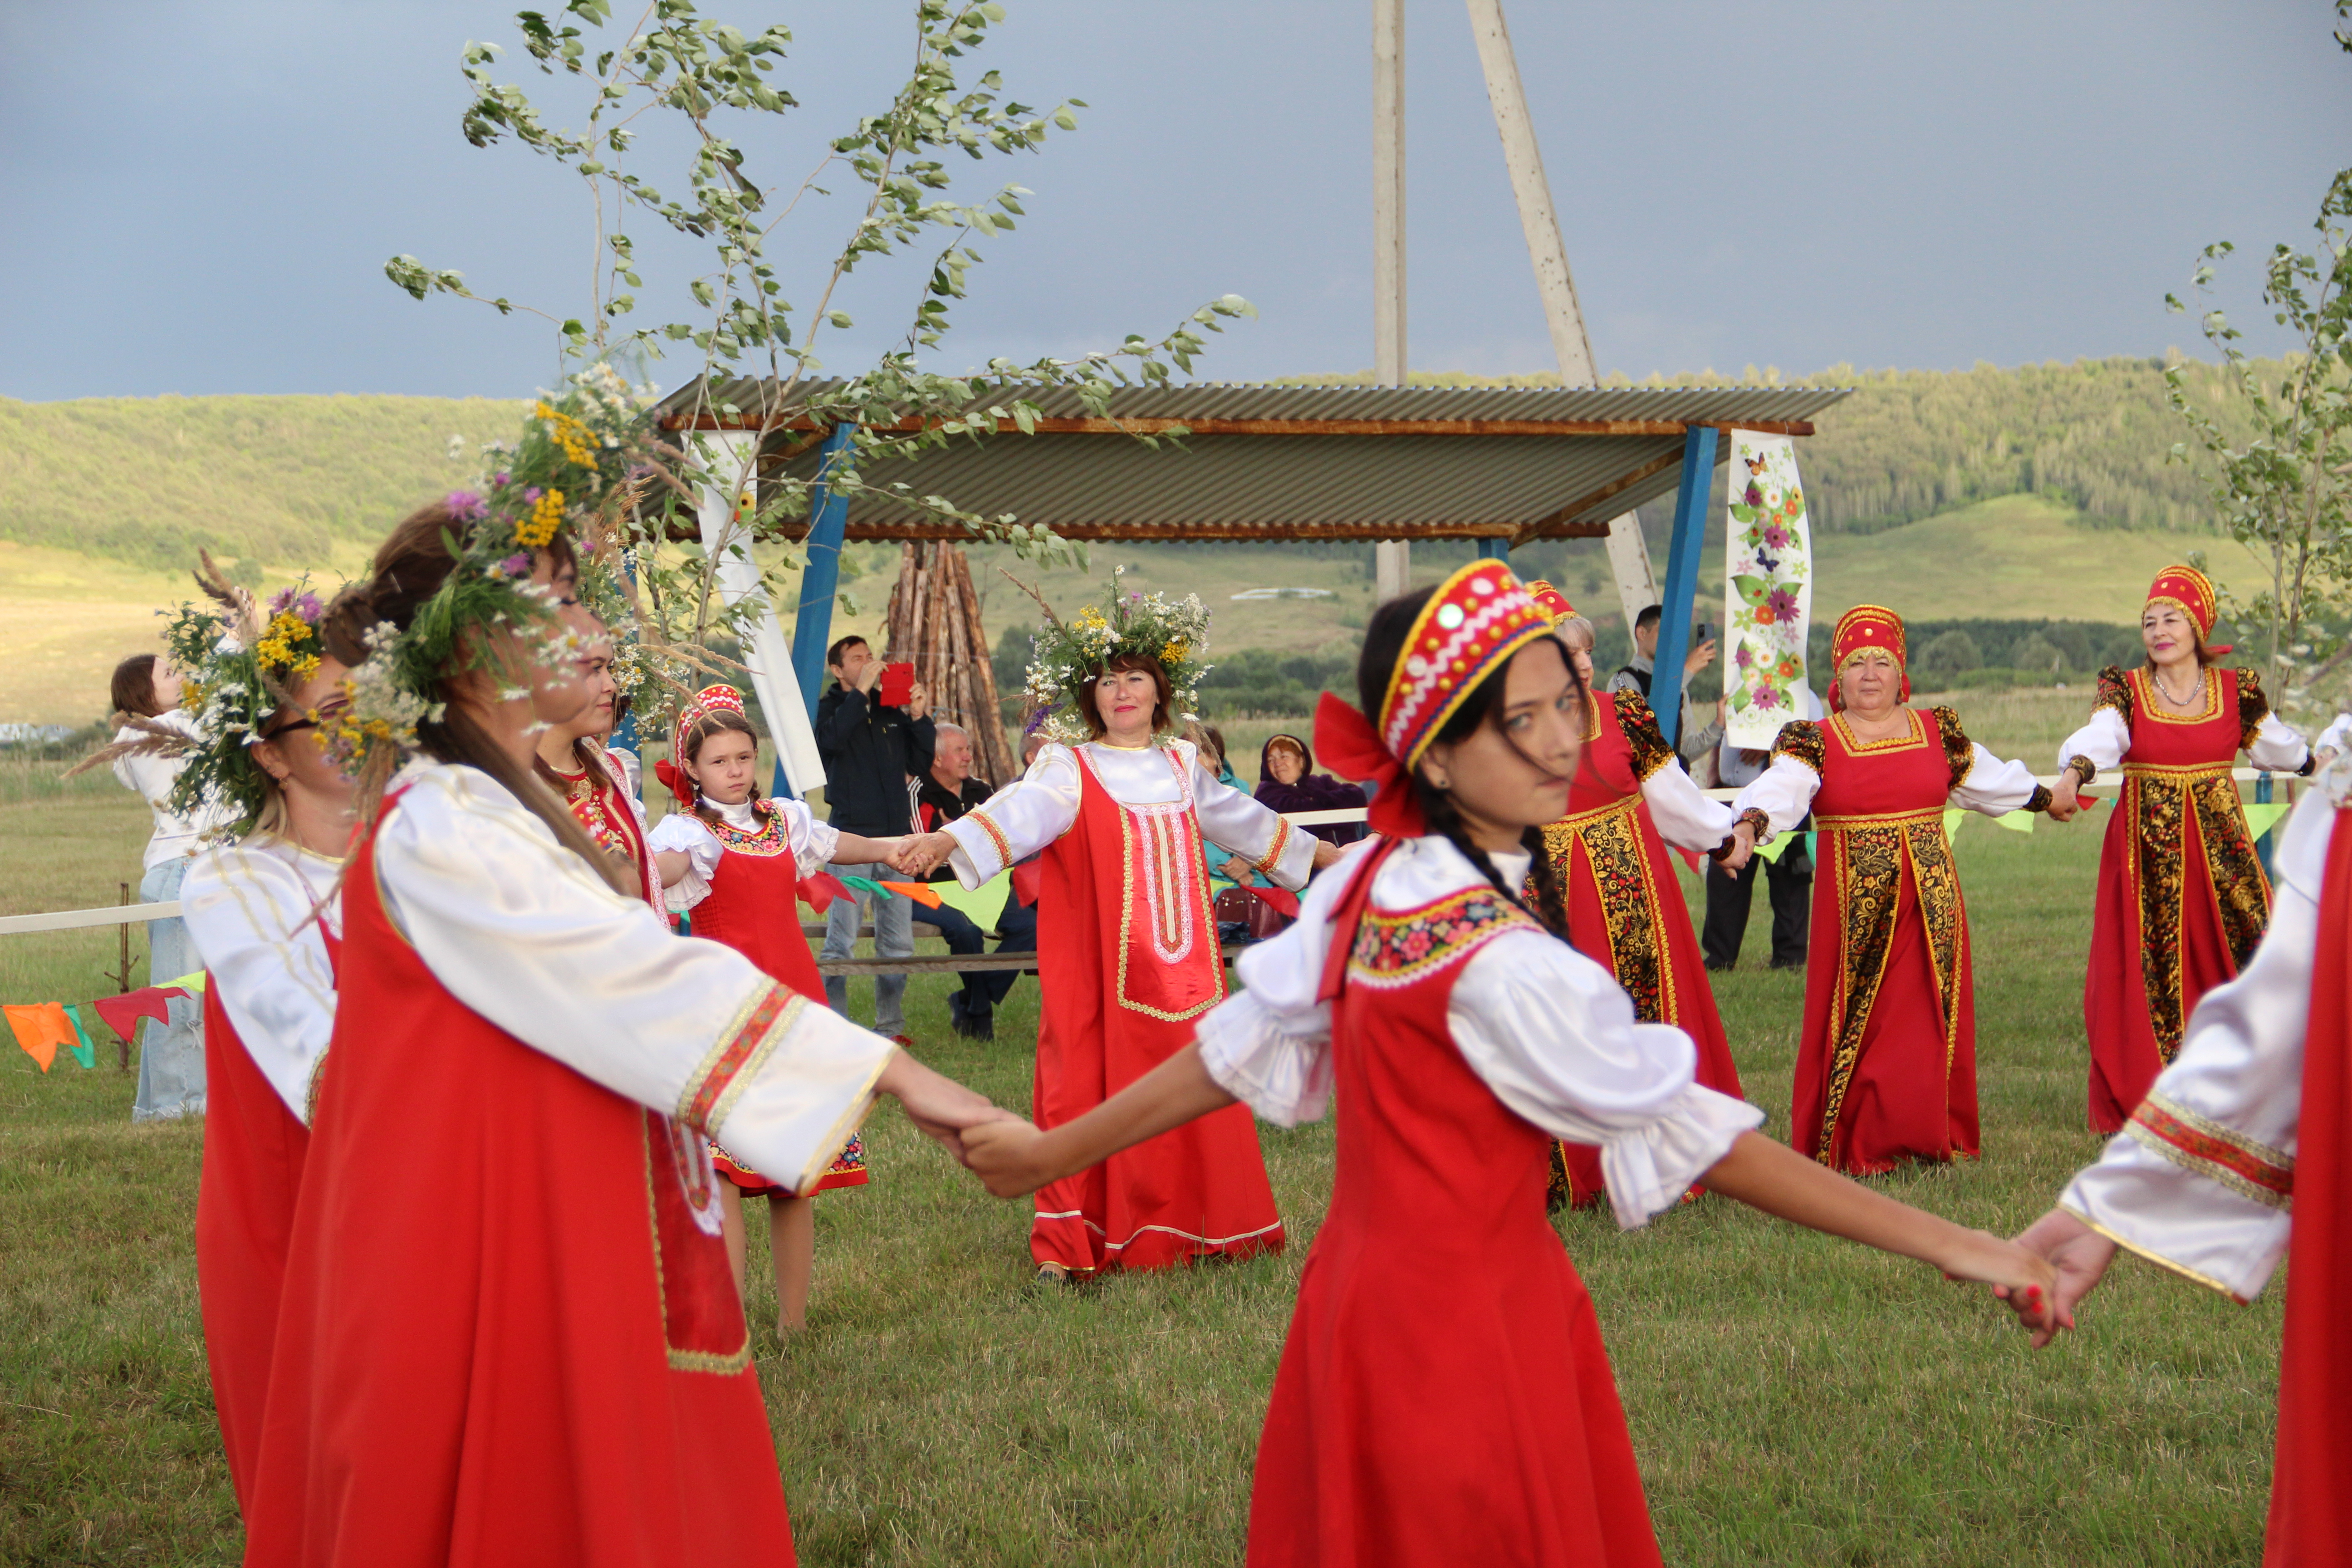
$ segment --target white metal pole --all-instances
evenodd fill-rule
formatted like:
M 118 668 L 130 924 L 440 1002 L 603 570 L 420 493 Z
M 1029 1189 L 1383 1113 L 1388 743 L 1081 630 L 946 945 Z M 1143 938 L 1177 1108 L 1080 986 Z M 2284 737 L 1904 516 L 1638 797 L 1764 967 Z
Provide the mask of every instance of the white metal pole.
M 1403 0 L 1372 0 L 1373 104 L 1375 381 L 1381 385 L 1406 384 L 1406 288 Z M 1385 541 L 1375 545 L 1376 594 L 1382 601 L 1405 592 L 1410 581 L 1409 543 Z
M 1563 384 L 1591 385 L 1598 378 L 1589 341 L 1500 0 L 1466 0 L 1482 67 Z M 1612 520 L 1606 545 L 1629 633 L 1639 610 L 1659 601 L 1656 582 L 1636 518 L 1631 511 Z

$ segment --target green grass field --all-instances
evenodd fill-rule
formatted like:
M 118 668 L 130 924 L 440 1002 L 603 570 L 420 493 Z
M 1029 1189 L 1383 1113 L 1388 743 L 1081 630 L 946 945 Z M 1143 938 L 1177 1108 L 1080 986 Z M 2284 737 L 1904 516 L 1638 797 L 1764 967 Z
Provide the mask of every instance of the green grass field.
M 1603 1320 L 1666 1560 L 1676 1564 L 2207 1565 L 2257 1563 L 2270 1463 L 2281 1291 L 2244 1309 L 2128 1260 L 2085 1312 L 2083 1331 L 2036 1356 L 1990 1301 L 1903 1264 L 1707 1199 L 1630 1236 L 1594 1215 L 1565 1216 L 1560 1229 Z M 1301 1265 L 1328 1197 L 1333 1147 L 1328 1125 L 1262 1134 L 1293 1248 L 1282 1258 L 1041 1296 L 1027 1289 L 1024 1207 L 994 1204 L 892 1112 L 868 1127 L 874 1185 L 820 1204 L 819 1277 L 809 1331 L 787 1344 L 754 1331 L 802 1557 L 808 1564 L 1238 1563 L 1255 1436 Z M 130 1126 L 131 1079 L 61 1062 L 47 1078 L 14 1051 L 0 1067 L 0 1562 L 235 1563 L 240 1542 L 205 1382 L 190 1239 L 202 1126 Z M 2084 1061 L 2078 998 L 2101 826 L 2096 817 L 2020 836 L 1971 820 L 1956 841 L 1973 917 L 1986 1151 L 1981 1163 L 1885 1179 L 1906 1200 L 2005 1233 L 2030 1221 L 2097 1144 L 2082 1128 Z M 54 766 L 0 764 L 0 913 L 110 903 L 136 864 L 144 813 L 101 775 L 59 787 Z M 1717 985 L 1748 1093 L 1784 1133 L 1802 986 L 1761 968 L 1763 899 L 1745 966 Z M 944 979 L 917 978 L 909 1011 L 925 1058 L 1015 1107 L 1027 1105 L 1035 989 L 1021 984 L 986 1047 L 948 1034 Z M 113 934 L 0 937 L 0 1000 L 80 1000 L 106 990 Z M 1972 734 L 2038 765 L 2083 710 L 2084 693 L 1963 694 Z M 764 1259 L 754 1247 L 752 1321 L 773 1320 Z

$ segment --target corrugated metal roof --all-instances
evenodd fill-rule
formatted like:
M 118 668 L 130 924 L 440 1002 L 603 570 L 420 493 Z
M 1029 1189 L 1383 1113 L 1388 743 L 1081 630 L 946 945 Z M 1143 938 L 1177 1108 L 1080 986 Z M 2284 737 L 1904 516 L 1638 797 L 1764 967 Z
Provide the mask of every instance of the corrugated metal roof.
M 1685 424 L 1745 426 L 1801 423 L 1846 395 L 1843 389 L 1801 387 L 1655 388 L 1292 387 L 1194 384 L 1123 390 L 1112 396 L 1112 416 L 1201 424 L 1244 420 L 1323 426 L 1382 422 L 1379 432 L 1201 434 L 1154 449 L 1125 435 L 1072 431 L 958 439 L 913 461 L 868 461 L 861 474 L 868 485 L 900 483 L 986 516 L 1009 513 L 1071 538 L 1540 538 L 1601 533 L 1615 515 L 1676 489 Z M 851 538 L 900 538 L 950 532 L 885 497 L 853 496 L 847 530 Z M 1051 418 L 1077 420 L 1088 413 L 1075 393 L 1061 389 L 1006 388 L 1003 397 L 1027 396 Z M 749 380 L 722 385 L 706 406 L 757 407 L 761 384 Z M 1397 426 L 1505 421 L 1518 434 L 1434 433 Z M 819 454 L 804 448 L 781 465 L 797 479 L 814 479 Z M 682 421 L 694 407 L 694 387 L 664 400 L 663 413 Z M 1591 434 L 1599 424 L 1651 426 L 1638 433 Z M 772 450 L 808 447 L 808 437 L 771 437 Z M 822 399 L 841 384 L 811 384 L 803 395 Z

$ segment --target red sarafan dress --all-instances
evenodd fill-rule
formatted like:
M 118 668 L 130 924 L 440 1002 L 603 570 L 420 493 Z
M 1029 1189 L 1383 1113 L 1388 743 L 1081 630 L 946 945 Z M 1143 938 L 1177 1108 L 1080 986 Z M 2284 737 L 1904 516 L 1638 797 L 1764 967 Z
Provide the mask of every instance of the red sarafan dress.
M 357 855 L 345 888 L 341 1005 L 324 1073 L 289 1254 L 247 1563 L 257 1565 L 590 1564 L 599 1568 L 794 1560 L 772 1438 L 724 1247 L 703 1131 L 721 1132 L 770 1169 L 812 1173 L 865 1108 L 891 1045 L 777 987 L 733 952 L 672 935 L 643 903 L 616 897 L 494 783 L 467 768 L 413 767 Z
M 627 784 L 627 765 L 618 752 L 606 750 L 601 767 L 583 768 L 578 773 L 555 773 L 568 808 L 594 843 L 636 868 L 641 894 L 656 910 L 664 907 L 659 874 L 652 858 L 643 805 Z
M 1314 1119 L 1337 1099 L 1337 1162 L 1332 1200 L 1304 1270 L 1257 1456 L 1247 1555 L 1253 1568 L 1449 1563 L 1623 1566 L 1660 1562 L 1638 1471 L 1592 1304 L 1544 1210 L 1548 1146 L 1561 1135 L 1601 1146 L 1611 1203 L 1628 1226 L 1669 1206 L 1761 1113 L 1693 1084 L 1694 1049 L 1682 1031 L 1640 1022 L 1608 973 L 1545 931 L 1442 838 L 1376 844 L 1312 889 L 1297 925 L 1240 959 L 1248 988 L 1202 1024 L 1202 1062 L 1218 1082 L 1277 1123 Z M 1495 856 L 1498 871 L 1523 870 L 1527 858 Z
M 2340 807 L 2352 770 L 2338 763 L 2297 805 L 2273 839 L 2276 898 L 2271 927 L 2241 974 L 2212 988 L 2189 1017 L 2183 1043 L 2095 1164 L 2075 1174 L 2059 1204 L 2113 1241 L 2242 1303 L 2261 1294 L 2284 1257 L 2288 1259 L 2273 1474 L 2263 1562 L 2267 1568 L 2344 1563 L 2352 1535 L 2352 1329 L 2343 1307 L 2352 1289 L 2352 816 Z
M 1992 815 L 2046 808 L 2050 795 L 2021 763 L 2001 761 L 1968 740 L 1951 709 L 1906 710 L 1907 732 L 1885 740 L 1858 739 L 1842 714 L 1785 725 L 1766 773 L 1741 792 L 1735 811 L 1762 810 L 1774 831 L 1786 831 L 1811 810 L 1819 848 L 1802 1034 L 1794 1082 L 1791 1146 L 1850 1174 L 1884 1173 L 1910 1158 L 1940 1162 L 1980 1153 L 1972 984 L 1966 912 L 1942 814 L 1956 806 Z
M 1189 1044 L 1196 1022 L 1226 994 L 1202 845 L 1202 830 L 1286 887 L 1303 886 L 1317 840 L 1202 771 L 1189 742 L 1160 749 L 1047 745 L 1022 779 L 945 828 L 960 844 L 950 862 L 967 887 L 1042 848 L 1038 966 L 1043 1001 L 1033 1115 L 1046 1129 L 1075 1120 Z M 1284 1236 L 1249 1111 L 1237 1106 L 1199 1119 L 1038 1191 L 1031 1242 L 1034 1259 L 1079 1272 L 1168 1267 L 1202 1256 L 1245 1257 L 1281 1247 Z
M 800 921 L 800 848 L 807 848 L 812 864 L 820 869 L 831 858 L 836 834 L 799 802 L 765 801 L 712 807 L 715 822 L 692 810 L 673 811 L 653 830 L 653 848 L 688 853 L 692 868 L 680 887 L 680 905 L 691 913 L 695 935 L 725 944 L 742 953 L 779 983 L 819 1005 L 825 1005 L 821 974 Z M 713 1145 L 711 1155 L 719 1173 L 749 1196 L 797 1195 Z M 869 1178 L 860 1139 L 855 1133 L 811 1193 L 867 1184 Z
M 191 868 L 181 893 L 191 938 L 208 966 L 203 1009 L 209 1100 L 194 1234 L 205 1350 L 225 1453 L 241 1511 L 251 1508 L 289 1244 L 310 1135 L 306 1121 L 310 1087 L 333 1027 L 340 947 L 339 862 L 265 835 L 203 855 Z
M 1697 1082 L 1736 1099 L 1743 1092 L 1667 845 L 1701 853 L 1719 847 L 1734 827 L 1730 809 L 1706 796 L 1677 764 L 1648 704 L 1637 692 L 1595 692 L 1583 754 L 1570 789 L 1568 816 L 1544 829 L 1546 849 L 1566 889 L 1570 937 L 1579 950 L 1611 970 L 1632 998 L 1638 1019 L 1677 1026 L 1691 1037 L 1698 1051 Z M 1563 1142 L 1553 1178 L 1576 1207 L 1598 1201 L 1601 1177 L 1597 1150 Z
M 2241 749 L 2260 767 L 2307 771 L 2311 753 L 2302 740 L 2272 714 L 2254 671 L 2208 668 L 2202 674 L 2200 710 L 2179 715 L 2157 700 L 2147 668 L 2103 670 L 2092 721 L 2061 746 L 2060 766 L 2073 765 L 2085 782 L 2120 769 L 2122 781 L 2105 834 L 2084 994 L 2084 1019 L 2090 1045 L 2088 1117 L 2095 1131 L 2117 1132 L 2159 1072 L 2179 1052 L 2189 1016 L 2205 992 L 2234 976 L 2252 954 L 2270 920 L 2270 890 L 2231 774 Z

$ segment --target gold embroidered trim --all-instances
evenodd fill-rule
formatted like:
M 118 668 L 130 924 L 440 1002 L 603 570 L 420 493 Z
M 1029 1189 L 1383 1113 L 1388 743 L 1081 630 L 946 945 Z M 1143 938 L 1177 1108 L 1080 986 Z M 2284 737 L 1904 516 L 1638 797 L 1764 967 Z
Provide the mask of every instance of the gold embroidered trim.
M 2151 687 L 2148 670 L 2145 667 L 2130 669 L 2126 678 L 2130 684 L 2138 714 L 2155 721 L 2172 724 L 2196 724 L 2207 722 L 2220 716 L 2222 710 L 2220 692 L 2221 670 L 2209 667 L 2200 675 L 2203 700 L 2199 711 L 2189 714 L 2168 712 L 2158 700 L 2158 693 Z
M 1276 816 L 1276 833 L 1268 850 L 1254 863 L 1261 873 L 1270 875 L 1277 866 L 1289 847 L 1293 835 L 1293 826 L 1286 818 Z
M 1637 809 L 1641 797 L 1637 795 L 1622 796 L 1607 805 L 1571 815 L 1548 826 L 1545 831 L 1548 836 L 1555 831 L 1574 833 L 1606 818 L 1632 816 Z
M 973 808 L 966 813 L 961 820 L 977 824 L 988 837 L 992 849 L 998 858 L 1000 868 L 1006 868 L 1013 864 L 1014 858 L 1009 838 L 982 809 Z
M 2234 965 L 2247 964 L 2268 925 L 2271 894 L 2227 763 L 2175 767 L 2126 763 L 2118 810 L 2123 812 L 2130 846 L 2125 867 L 2127 896 L 2138 913 L 2141 970 L 2152 1032 L 2162 1063 L 2175 1059 L 2185 1037 L 2185 913 L 2187 857 L 2203 856 L 2216 916 Z
M 1974 746 L 1966 735 L 1956 710 L 1940 705 L 1928 711 L 1946 755 L 1952 791 L 1959 789 L 1972 772 L 1977 759 Z
M 1772 758 L 1791 757 L 1820 775 L 1824 766 L 1826 741 L 1820 724 L 1817 721 L 1796 720 L 1785 723 L 1776 736 L 1772 751 Z
M 2075 772 L 2078 779 L 2078 786 L 2086 786 L 2095 782 L 2099 775 L 2099 770 L 2087 755 L 2078 753 L 2068 758 L 2064 766 Z
M 719 1035 L 688 1078 L 672 1113 L 675 1120 L 698 1132 L 708 1133 L 732 1106 L 735 1083 L 755 1069 L 754 1057 L 763 1060 L 774 1038 L 795 1023 L 805 1000 L 779 985 L 769 984 L 749 997 Z
M 654 1264 L 655 1299 L 664 1324 L 664 1341 L 667 1364 L 672 1370 L 721 1375 L 740 1374 L 751 1365 L 748 1320 L 744 1322 L 743 1340 L 730 1353 L 681 1350 L 668 1343 L 668 1310 L 658 1207 L 654 1184 L 653 1146 L 648 1124 L 641 1133 L 647 1207 L 648 1236 Z
M 2062 1201 L 2058 1206 L 2099 1235 L 2130 1252 L 2194 1282 L 2217 1291 L 2241 1306 L 2249 1305 L 2251 1299 L 2240 1296 L 2222 1281 L 2188 1267 L 2107 1227 L 2087 1215 Z
M 2174 1164 L 2205 1177 L 2263 1206 L 2291 1212 L 2294 1158 L 2152 1092 L 2126 1123 L 2124 1133 Z
M 1847 750 L 1855 753 L 1881 753 L 1926 746 L 1928 742 L 1921 716 L 1917 710 L 1906 708 L 1904 711 L 1910 727 L 1908 735 L 1865 741 L 1855 734 L 1843 710 L 1831 715 L 1829 722 L 1836 728 Z
M 2127 762 L 2122 763 L 2121 770 L 2125 776 L 2182 781 L 2216 777 L 2231 777 L 2233 765 L 2227 762 L 2213 763 L 2175 765 Z
M 1179 799 L 1171 804 L 1185 830 L 1176 835 L 1194 907 L 1186 912 L 1175 902 L 1183 896 L 1176 866 L 1170 865 L 1151 916 L 1168 931 L 1189 913 L 1192 933 L 1184 941 L 1177 958 L 1190 957 L 1193 943 L 1208 942 L 1214 952 L 1215 928 L 1212 903 L 1208 896 L 1208 872 L 1188 773 L 1171 748 L 1161 752 L 1176 775 Z M 1114 997 L 1119 1006 L 1164 1022 L 1181 1022 L 1202 1015 L 1223 1000 L 1225 994 L 1223 963 L 1212 962 L 1207 967 L 1213 978 L 1211 995 L 1191 1007 L 1175 1012 L 1129 999 L 1127 989 L 1137 894 L 1136 808 L 1112 796 L 1097 773 L 1096 782 L 1118 813 L 1121 835 L 1123 881 L 1117 983 Z
M 1816 830 L 1853 831 L 1875 827 L 1895 826 L 1933 821 L 1940 826 L 1946 807 L 1939 806 L 1901 813 L 1874 815 L 1816 816 L 1814 821 Z
M 1613 975 L 1633 1000 L 1638 1020 L 1678 1024 L 1659 892 L 1640 836 L 1635 810 L 1639 796 L 1627 796 L 1610 807 L 1576 816 L 1543 828 L 1545 850 L 1565 887 L 1570 884 L 1573 855 L 1580 845 L 1599 895 Z
M 1643 783 L 1676 760 L 1675 749 L 1664 741 L 1654 710 L 1638 692 L 1619 692 L 1613 698 L 1616 719 L 1631 750 L 1634 776 Z

